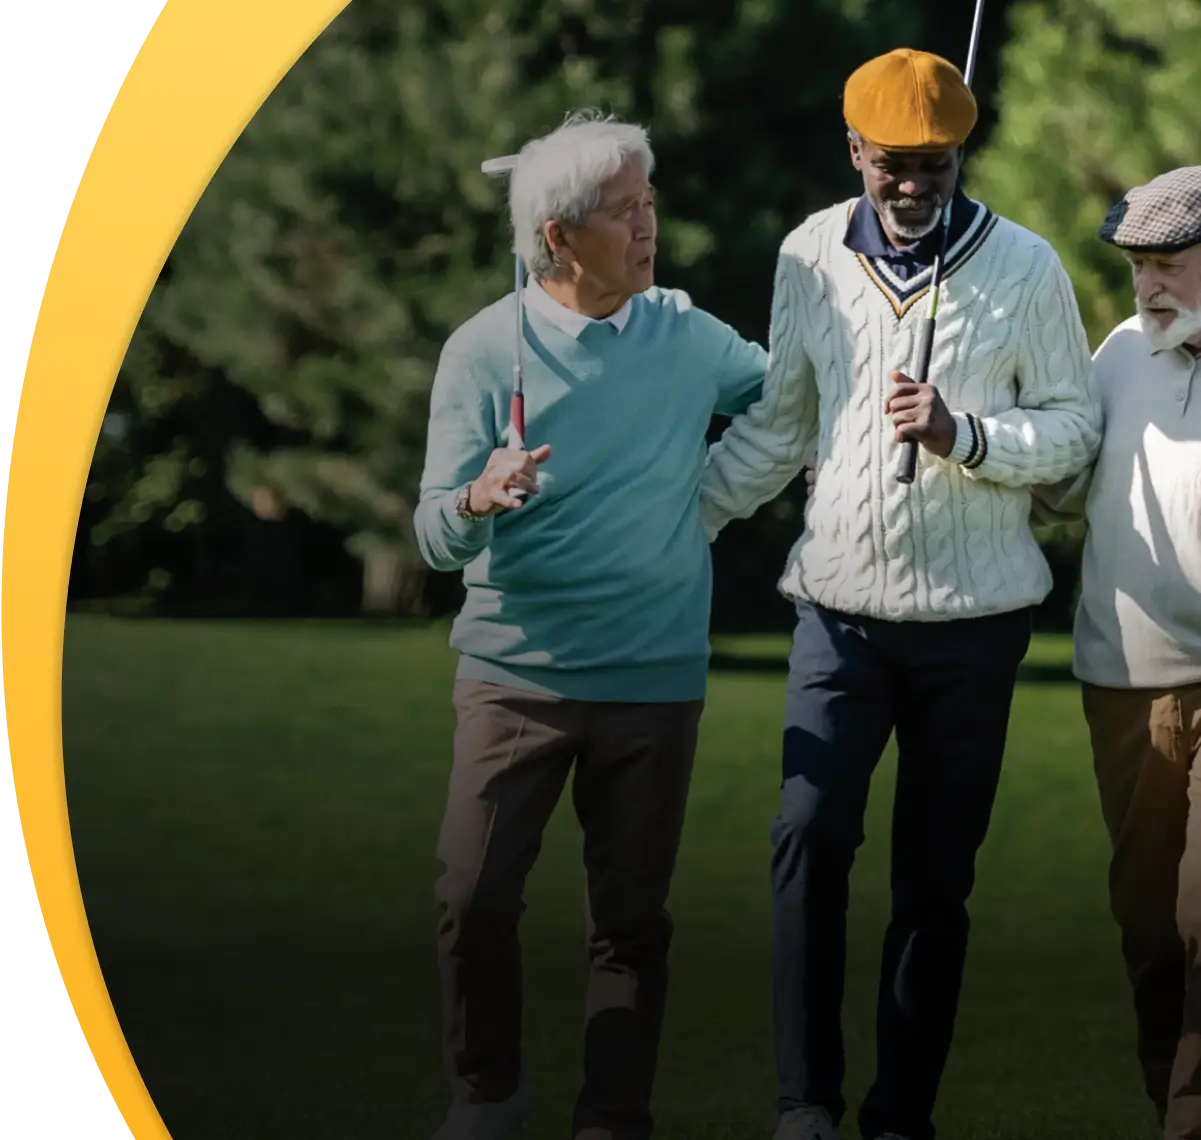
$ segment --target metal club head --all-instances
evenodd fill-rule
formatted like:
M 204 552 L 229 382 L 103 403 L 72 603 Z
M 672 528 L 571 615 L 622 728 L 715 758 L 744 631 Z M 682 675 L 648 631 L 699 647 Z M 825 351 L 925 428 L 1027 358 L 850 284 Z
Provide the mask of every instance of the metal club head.
M 519 155 L 514 154 L 487 159 L 481 165 L 481 171 L 486 175 L 493 177 L 502 177 L 510 174 L 517 164 Z

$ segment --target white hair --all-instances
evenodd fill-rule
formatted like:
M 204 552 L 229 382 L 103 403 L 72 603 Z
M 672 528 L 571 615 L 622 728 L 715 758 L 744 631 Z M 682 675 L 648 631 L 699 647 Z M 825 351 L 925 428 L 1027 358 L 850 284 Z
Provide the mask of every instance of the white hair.
M 574 226 L 584 226 L 589 214 L 599 205 L 604 184 L 632 162 L 648 178 L 654 169 L 654 159 L 645 128 L 588 110 L 570 113 L 560 128 L 523 146 L 510 180 L 510 212 L 516 251 L 523 259 L 529 272 L 538 280 L 550 277 L 555 266 L 544 235 L 545 224 L 551 220 Z

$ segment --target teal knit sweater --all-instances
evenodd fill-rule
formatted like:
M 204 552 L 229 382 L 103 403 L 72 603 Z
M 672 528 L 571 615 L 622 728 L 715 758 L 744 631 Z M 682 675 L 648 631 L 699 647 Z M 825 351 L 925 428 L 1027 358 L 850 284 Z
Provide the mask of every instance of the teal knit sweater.
M 524 362 L 526 447 L 551 444 L 552 454 L 539 470 L 540 491 L 518 509 L 481 521 L 460 520 L 453 509 L 454 491 L 481 473 L 492 450 L 505 445 L 513 367 L 514 294 L 486 308 L 454 332 L 444 347 L 432 389 L 426 464 L 414 522 L 422 557 L 437 571 L 463 570 L 467 597 L 451 631 L 451 646 L 460 652 L 458 675 L 570 698 L 597 701 L 684 701 L 704 697 L 708 667 L 712 573 L 709 546 L 698 512 L 698 491 L 711 415 L 735 415 L 760 396 L 767 354 L 677 292 L 656 287 L 634 297 L 624 329 L 596 321 L 574 336 L 527 304 Z

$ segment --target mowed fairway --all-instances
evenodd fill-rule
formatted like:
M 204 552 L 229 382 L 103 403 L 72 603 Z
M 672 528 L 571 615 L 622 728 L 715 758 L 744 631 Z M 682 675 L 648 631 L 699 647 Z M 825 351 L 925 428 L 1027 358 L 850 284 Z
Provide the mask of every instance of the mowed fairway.
M 72 617 L 66 632 L 63 721 L 68 798 L 81 883 L 101 963 L 132 1052 L 174 1140 L 428 1140 L 443 1106 L 433 934 L 434 847 L 450 758 L 452 660 L 444 626 L 417 629 L 331 624 L 175 623 Z M 1112 1140 L 1155 1136 L 1134 1060 L 1134 1025 L 1106 895 L 1106 852 L 1076 687 L 1064 674 L 1070 648 L 1064 640 L 1036 639 L 1014 711 L 1007 767 L 974 898 L 972 944 L 957 1036 L 937 1121 L 946 1140 Z M 768 827 L 775 804 L 784 674 L 776 667 L 788 645 L 771 638 L 718 643 L 745 668 L 715 668 L 672 909 L 677 922 L 672 989 L 656 1095 L 659 1138 L 771 1140 L 774 1086 L 770 1016 Z M 527 970 L 526 1054 L 539 1105 L 521 1140 L 566 1140 L 579 1068 L 583 981 L 581 841 L 565 798 L 528 887 L 523 933 Z M 851 1113 L 842 1135 L 857 1138 L 852 1114 L 872 1075 L 875 978 L 887 906 L 891 752 L 880 767 L 852 889 L 846 1022 Z

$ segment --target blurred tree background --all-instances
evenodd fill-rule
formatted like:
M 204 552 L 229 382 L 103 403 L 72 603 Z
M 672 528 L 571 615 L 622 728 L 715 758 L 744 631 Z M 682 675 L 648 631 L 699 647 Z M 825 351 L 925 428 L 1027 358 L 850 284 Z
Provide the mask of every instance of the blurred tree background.
M 71 606 L 176 614 L 440 615 L 458 603 L 458 578 L 425 572 L 410 529 L 423 455 L 428 392 L 440 346 L 454 327 L 512 287 L 503 187 L 481 175 L 479 163 L 557 125 L 571 107 L 595 106 L 647 124 L 657 153 L 661 231 L 658 277 L 764 344 L 778 241 L 806 213 L 857 192 L 840 114 L 842 81 L 865 58 L 902 44 L 937 51 L 963 66 L 975 5 L 891 0 L 547 0 L 353 0 L 271 94 L 220 168 L 188 221 L 150 297 L 116 384 L 83 499 L 71 584 Z M 1199 112 L 1191 98 L 1201 61 L 1201 8 L 1193 0 L 1014 2 L 988 3 L 974 84 L 983 112 L 969 149 L 968 190 L 1055 243 L 1075 281 L 1094 344 L 1130 307 L 1123 265 L 1094 242 L 1095 226 L 1121 188 L 1189 158 Z M 716 628 L 787 628 L 789 615 L 773 589 L 804 501 L 799 484 L 753 518 L 731 525 L 716 545 Z M 1046 535 L 1059 585 L 1046 610 L 1046 625 L 1063 624 L 1071 607 L 1078 533 Z
M 1011 6 L 1009 34 L 1000 54 L 1002 81 L 993 101 L 1001 118 L 988 147 L 973 162 L 970 189 L 1000 211 L 1052 240 L 1072 278 L 1091 343 L 1095 348 L 1114 325 L 1134 313 L 1128 271 L 1123 260 L 1096 239 L 1096 229 L 1109 207 L 1128 188 L 1171 168 L 1196 163 L 1201 111 L 1195 94 L 1201 86 L 1201 5 L 1194 0 L 1155 0 L 1141 5 L 1114 0 L 1062 0 L 1058 3 L 1024 3 Z

